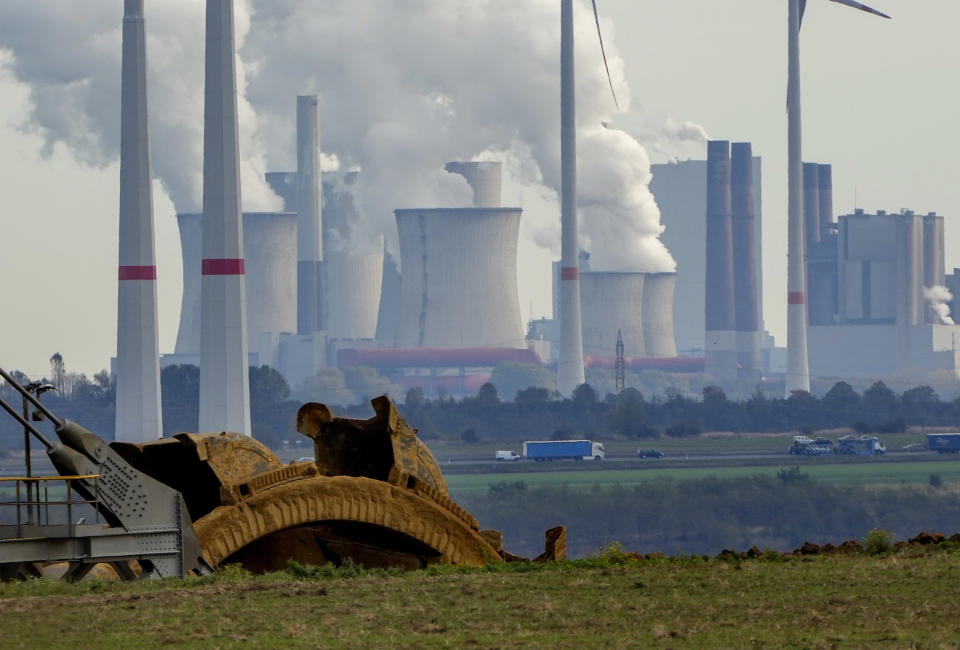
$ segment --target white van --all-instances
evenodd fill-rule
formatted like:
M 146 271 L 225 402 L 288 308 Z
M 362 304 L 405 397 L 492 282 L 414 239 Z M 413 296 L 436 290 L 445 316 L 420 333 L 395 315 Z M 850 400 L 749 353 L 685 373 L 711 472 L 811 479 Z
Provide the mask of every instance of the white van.
M 513 451 L 501 450 L 495 451 L 495 459 L 498 461 L 511 460 L 520 460 L 521 456 L 517 452 Z

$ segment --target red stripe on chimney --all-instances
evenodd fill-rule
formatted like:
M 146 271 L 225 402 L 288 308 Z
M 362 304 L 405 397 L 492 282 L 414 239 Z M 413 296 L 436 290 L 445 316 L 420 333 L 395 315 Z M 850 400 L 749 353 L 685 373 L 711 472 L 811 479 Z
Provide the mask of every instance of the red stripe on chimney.
M 213 275 L 244 275 L 245 272 L 244 259 L 206 259 L 202 260 L 202 275 L 206 276 Z
M 118 278 L 120 281 L 133 280 L 157 280 L 156 266 L 118 266 Z

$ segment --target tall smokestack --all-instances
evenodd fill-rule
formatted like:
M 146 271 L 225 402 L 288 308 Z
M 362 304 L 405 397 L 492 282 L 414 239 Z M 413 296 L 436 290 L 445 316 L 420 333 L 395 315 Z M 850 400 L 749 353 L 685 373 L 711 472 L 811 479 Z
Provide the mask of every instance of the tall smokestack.
M 248 353 L 239 160 L 233 0 L 207 0 L 206 14 L 203 195 L 201 354 L 199 427 L 201 431 L 232 431 L 250 435 Z
M 122 42 L 121 140 L 118 295 L 116 410 L 116 440 L 139 443 L 162 437 L 155 253 L 148 123 L 145 26 L 143 0 L 125 0 Z
M 585 382 L 582 341 L 578 257 L 578 223 L 576 209 L 576 134 L 573 0 L 561 0 L 561 161 L 562 185 L 560 297 L 560 314 L 561 324 L 557 382 L 558 389 L 562 395 L 570 395 L 576 387 Z
M 818 167 L 819 222 L 820 226 L 821 240 L 823 239 L 823 232 L 825 227 L 830 224 L 834 223 L 834 214 L 832 190 L 832 166 L 829 164 L 820 164 Z
M 809 249 L 809 244 L 819 242 L 821 238 L 820 234 L 821 222 L 819 188 L 820 184 L 819 167 L 818 163 L 803 163 L 803 205 L 806 241 Z
M 756 379 L 760 378 L 759 368 L 760 320 L 758 302 L 758 276 L 756 248 L 756 230 L 753 185 L 753 168 L 752 147 L 750 143 L 733 143 L 731 158 L 731 203 L 733 239 L 734 293 L 735 327 L 737 334 L 737 350 L 741 376 Z
M 718 378 L 736 378 L 737 367 L 735 333 L 733 239 L 731 211 L 731 171 L 730 148 L 728 141 L 709 141 L 708 146 L 707 173 L 707 186 L 705 308 L 706 341 L 705 346 L 707 372 Z
M 310 334 L 323 328 L 323 275 L 322 270 L 323 248 L 320 155 L 319 100 L 317 96 L 297 96 L 297 160 L 298 168 L 296 189 L 298 218 L 297 273 L 297 330 L 299 334 Z

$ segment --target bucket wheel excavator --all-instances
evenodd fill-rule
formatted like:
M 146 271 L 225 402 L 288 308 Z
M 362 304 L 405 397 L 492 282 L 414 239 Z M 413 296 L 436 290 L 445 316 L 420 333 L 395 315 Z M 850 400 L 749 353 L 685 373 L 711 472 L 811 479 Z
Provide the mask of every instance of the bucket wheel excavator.
M 144 444 L 106 443 L 83 429 L 86 444 L 97 448 L 95 453 L 74 452 L 76 434 L 59 444 L 48 445 L 48 453 L 61 474 L 101 475 L 97 489 L 88 489 L 82 496 L 98 501 L 109 516 L 112 503 L 126 503 L 123 493 L 103 500 L 104 471 L 123 469 L 124 482 L 111 484 L 119 489 L 148 481 L 182 504 L 183 539 L 187 541 L 181 572 L 202 573 L 222 565 L 237 563 L 254 572 L 285 569 L 289 559 L 309 565 L 338 564 L 348 559 L 366 567 L 421 568 L 434 563 L 472 564 L 524 560 L 504 550 L 501 532 L 481 529 L 476 519 L 452 500 L 434 457 L 386 396 L 373 399 L 374 417 L 362 420 L 335 417 L 325 404 L 303 404 L 297 415 L 297 431 L 313 440 L 315 460 L 285 464 L 271 451 L 253 438 L 235 433 L 200 434 L 184 433 Z M 547 530 L 545 550 L 536 561 L 562 560 L 567 553 L 564 527 Z M 83 466 L 58 464 L 51 449 L 63 451 L 65 446 L 72 456 L 82 456 Z M 72 422 L 53 420 L 58 429 L 82 429 Z M 125 526 L 123 518 L 104 516 L 112 526 Z M 140 498 L 150 501 L 150 491 Z

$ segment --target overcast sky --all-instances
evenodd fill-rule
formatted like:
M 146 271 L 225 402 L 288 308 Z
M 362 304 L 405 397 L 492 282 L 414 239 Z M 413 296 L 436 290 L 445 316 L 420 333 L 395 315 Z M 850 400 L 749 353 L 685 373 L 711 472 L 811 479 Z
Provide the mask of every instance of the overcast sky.
M 960 24 L 960 5 L 939 0 L 877 0 L 878 8 L 895 17 L 889 22 L 825 0 L 809 0 L 802 38 L 804 160 L 833 163 L 835 210 L 839 215 L 856 207 L 894 211 L 904 208 L 946 215 L 946 267 L 960 266 L 960 235 L 955 218 L 960 212 L 957 177 L 960 172 L 960 119 L 958 113 L 956 24 Z M 0 261 L 4 275 L 4 317 L 0 322 L 0 365 L 38 375 L 47 373 L 52 352 L 62 352 L 69 370 L 91 373 L 107 366 L 115 351 L 118 163 L 110 157 L 90 157 L 61 142 L 52 147 L 28 118 L 49 97 L 23 82 L 22 46 L 0 27 L 0 196 L 3 202 Z M 629 131 L 655 130 L 670 120 L 701 124 L 713 138 L 753 141 L 755 153 L 763 156 L 765 322 L 782 346 L 785 341 L 786 0 L 647 0 L 598 0 L 607 39 L 615 56 L 618 91 L 632 100 L 629 113 L 613 120 Z M 172 352 L 179 314 L 180 258 L 173 203 L 164 187 L 157 185 L 155 195 L 162 352 Z M 524 316 L 550 315 L 548 254 L 521 257 L 521 305 Z M 663 162 L 666 152 L 681 158 L 705 156 L 702 144 L 669 142 L 649 153 L 652 162 Z M 31 20 L 22 2 L 0 5 L 0 24 Z M 516 6 L 516 0 L 460 0 L 462 10 Z M 79 4 L 63 0 L 37 0 L 66 14 L 80 11 Z M 119 79 L 119 41 L 106 39 L 116 62 L 115 76 Z M 147 52 L 153 68 L 172 54 L 153 50 Z M 267 146 L 262 165 L 284 163 Z M 406 2 L 397 4 L 454 6 L 447 0 Z M 122 1 L 91 3 L 115 9 L 117 28 Z M 165 144 L 154 126 L 154 159 Z M 66 16 L 65 23 L 81 30 L 88 23 Z M 151 91 L 156 97 L 159 73 L 151 70 Z M 267 115 L 264 130 L 284 128 Z M 49 48 L 69 47 L 62 39 L 53 38 Z M 396 38 L 402 40 L 406 32 L 397 24 Z M 249 36 L 256 47 L 256 20 Z M 270 52 L 261 42 L 257 55 Z M 147 0 L 148 30 L 152 3 Z

